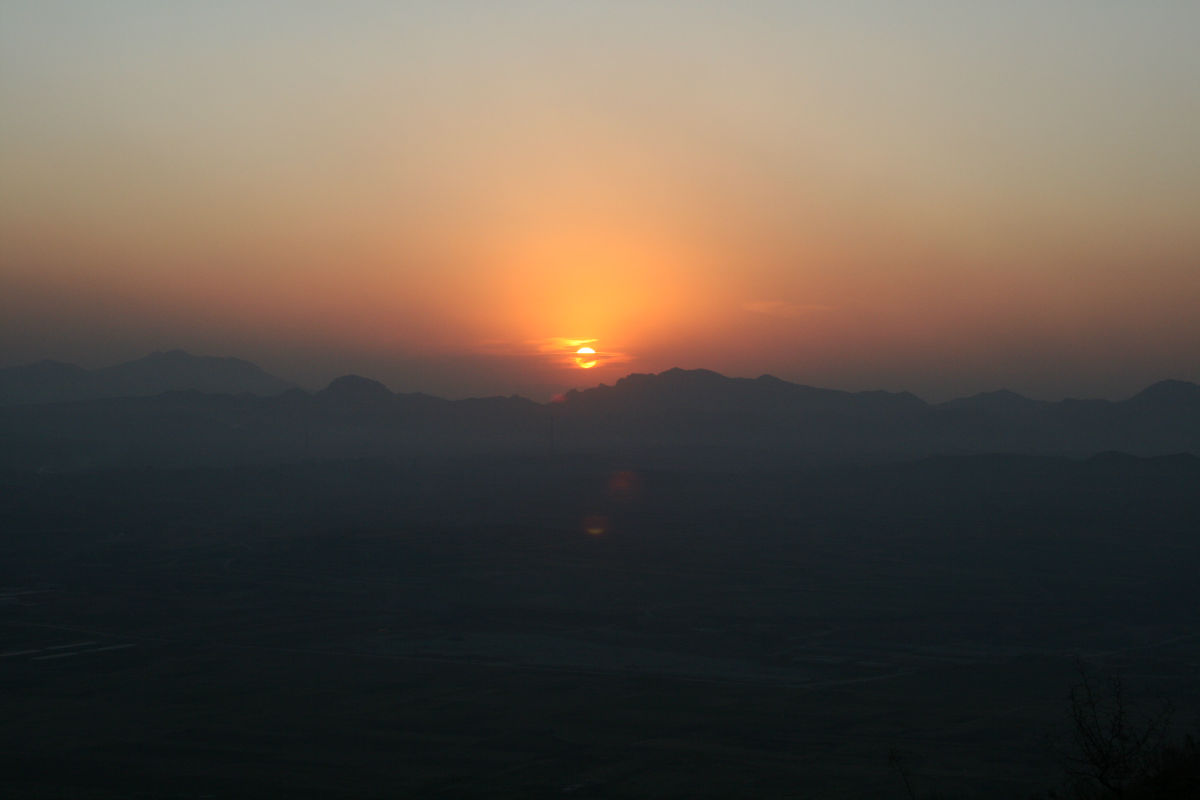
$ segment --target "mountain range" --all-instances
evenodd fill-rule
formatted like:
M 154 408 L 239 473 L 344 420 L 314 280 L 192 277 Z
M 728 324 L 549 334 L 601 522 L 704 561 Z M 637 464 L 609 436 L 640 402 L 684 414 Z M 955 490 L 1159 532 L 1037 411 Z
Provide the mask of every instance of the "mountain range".
M 991 392 L 932 405 L 907 392 L 849 392 L 805 386 L 771 377 L 731 378 L 706 370 L 673 369 L 657 374 L 632 374 L 611 385 L 572 391 L 545 405 L 515 396 L 452 401 L 418 393 L 396 393 L 368 378 L 346 375 L 311 394 L 240 359 L 196 357 L 176 350 L 93 372 L 51 361 L 0 371 L 0 467 L 18 469 L 86 469 L 109 466 L 263 463 L 303 459 L 470 453 L 606 452 L 672 454 L 690 459 L 883 458 L 975 453 L 1009 453 L 1086 456 L 1111 450 L 1145 456 L 1200 452 L 1200 385 L 1182 381 L 1161 381 L 1125 401 L 1090 400 L 1036 401 L 1007 391 Z
M 196 356 L 181 350 L 152 353 L 140 359 L 94 370 L 56 361 L 44 360 L 32 364 L 0 369 L 0 405 L 62 402 L 114 397 L 150 396 L 170 391 L 192 390 L 216 394 L 236 394 L 275 395 L 294 387 L 291 383 L 268 373 L 250 362 L 238 358 Z

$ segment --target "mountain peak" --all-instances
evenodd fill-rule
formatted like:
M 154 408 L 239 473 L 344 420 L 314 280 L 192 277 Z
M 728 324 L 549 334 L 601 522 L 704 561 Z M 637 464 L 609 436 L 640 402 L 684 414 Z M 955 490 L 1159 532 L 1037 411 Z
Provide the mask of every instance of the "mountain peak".
M 659 373 L 632 373 L 618 380 L 615 385 L 645 385 L 656 384 L 679 385 L 683 384 L 694 385 L 708 385 L 733 380 L 714 371 L 705 369 L 685 369 L 678 367 L 673 367 Z
M 267 373 L 252 363 L 238 358 L 199 356 L 178 349 L 154 352 L 135 360 L 93 370 L 53 361 L 42 361 L 35 364 L 0 371 L 0 405 L 75 401 L 109 397 L 151 396 L 171 391 L 197 391 L 213 394 L 240 394 L 275 395 L 292 387 L 289 382 Z
M 975 397 L 1007 401 L 1022 401 L 1028 399 L 1018 393 L 1012 391 L 1007 389 L 999 389 L 991 391 L 978 393 Z
M 393 393 L 383 384 L 377 381 L 354 374 L 347 374 L 335 379 L 324 389 L 319 392 L 318 396 L 342 398 L 359 398 L 392 397 Z
M 673 367 L 659 374 L 659 377 L 684 378 L 692 378 L 708 380 L 718 379 L 723 380 L 728 380 L 728 378 L 720 373 L 710 370 L 702 368 L 688 369 L 677 367 Z
M 707 369 L 684 369 L 676 367 L 657 374 L 631 374 L 619 380 L 612 387 L 602 386 L 580 392 L 571 392 L 565 397 L 569 408 L 580 410 L 601 408 L 605 413 L 655 416 L 681 414 L 722 415 L 730 419 L 739 418 L 762 420 L 772 416 L 794 420 L 822 414 L 862 418 L 874 414 L 889 416 L 910 413 L 926 407 L 925 402 L 908 393 L 896 394 L 882 391 L 854 393 L 799 385 L 767 374 L 756 378 L 729 377 Z
M 112 369 L 137 364 L 154 365 L 166 368 L 196 368 L 201 369 L 207 366 L 247 370 L 262 371 L 253 363 L 237 357 L 229 356 L 217 356 L 197 355 L 182 349 L 172 349 L 165 351 L 155 351 L 139 359 L 107 369 Z
M 193 389 L 207 393 L 222 394 L 234 394 L 247 393 L 265 395 L 277 394 L 289 388 L 291 384 L 262 370 L 251 362 L 232 357 L 198 356 L 180 349 L 156 351 L 140 359 L 93 371 L 97 394 L 101 396 L 143 396 L 169 391 Z
M 1130 399 L 1141 402 L 1149 401 L 1158 402 L 1184 402 L 1200 400 L 1200 385 L 1186 381 L 1170 379 L 1157 382 L 1149 386 Z
M 974 408 L 995 410 L 1010 409 L 1016 409 L 1038 405 L 1038 401 L 1033 400 L 1010 390 L 1004 389 L 982 392 L 967 397 L 951 400 L 941 404 L 947 408 Z

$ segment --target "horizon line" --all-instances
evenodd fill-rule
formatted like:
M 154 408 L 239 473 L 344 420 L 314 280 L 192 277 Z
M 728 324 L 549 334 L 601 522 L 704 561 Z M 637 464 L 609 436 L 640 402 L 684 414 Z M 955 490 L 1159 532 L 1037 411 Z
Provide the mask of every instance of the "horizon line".
M 613 384 L 601 383 L 567 389 L 542 402 L 520 393 L 477 394 L 460 397 L 450 397 L 418 389 L 411 391 L 397 391 L 381 380 L 354 372 L 342 373 L 315 389 L 311 383 L 306 386 L 268 371 L 255 362 L 234 355 L 200 355 L 181 348 L 172 348 L 164 350 L 154 350 L 141 357 L 93 368 L 83 367 L 75 363 L 48 358 L 0 367 L 0 372 L 46 365 L 75 368 L 88 373 L 95 373 L 161 356 L 177 355 L 197 360 L 236 361 L 250 366 L 267 376 L 291 385 L 276 394 L 247 393 L 261 397 L 276 397 L 291 391 L 299 391 L 311 396 L 325 391 L 344 378 L 357 378 L 377 384 L 395 396 L 426 396 L 449 402 L 496 399 L 522 399 L 540 406 L 553 405 L 569 394 L 613 387 L 631 378 L 644 377 L 658 377 L 672 373 L 706 373 L 728 381 L 776 381 L 793 387 L 853 395 L 870 394 L 908 395 L 929 406 L 937 406 L 990 395 L 1008 394 L 1033 403 L 1055 403 L 1073 400 L 1118 403 L 1128 401 L 1159 385 L 1168 384 L 1200 385 L 1182 378 L 1163 378 L 1151 382 L 1126 397 L 1116 400 L 1105 398 L 1069 395 L 1057 400 L 1038 399 L 1004 387 L 957 396 L 941 401 L 931 401 L 911 390 L 871 389 L 852 390 L 797 382 L 766 373 L 755 376 L 730 375 L 708 368 L 675 366 L 656 372 L 629 372 L 617 379 Z

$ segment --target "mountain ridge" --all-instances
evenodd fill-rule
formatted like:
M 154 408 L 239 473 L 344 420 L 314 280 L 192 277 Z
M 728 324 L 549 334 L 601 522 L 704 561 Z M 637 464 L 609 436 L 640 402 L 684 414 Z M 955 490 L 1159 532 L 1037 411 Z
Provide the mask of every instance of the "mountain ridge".
M 79 401 L 119 397 L 149 396 L 171 391 L 194 390 L 212 394 L 235 394 L 246 393 L 266 396 L 280 394 L 294 387 L 292 383 L 271 374 L 249 361 L 234 357 L 198 356 L 179 349 L 165 351 L 155 351 L 141 358 L 91 370 L 68 363 L 46 360 L 0 369 L 0 406 Z
M 384 383 L 368 377 L 349 373 L 335 378 L 316 392 L 308 392 L 293 383 L 268 372 L 252 362 L 233 356 L 198 356 L 181 349 L 152 352 L 141 358 L 91 370 L 66 362 L 49 359 L 0 368 L 0 405 L 94 399 L 102 397 L 149 396 L 167 391 L 194 390 L 210 394 L 253 394 L 267 397 L 293 391 L 317 395 L 336 395 L 349 393 L 394 394 Z M 853 391 L 792 382 L 767 373 L 754 377 L 728 376 L 710 369 L 673 367 L 657 373 L 630 373 L 617 379 L 613 385 L 604 384 L 567 390 L 562 399 L 580 399 L 592 393 L 658 391 L 667 386 L 674 392 L 704 390 L 726 391 L 737 386 L 752 391 L 830 397 L 878 398 L 904 403 L 912 407 L 966 408 L 984 406 L 1042 406 L 1066 403 L 1180 402 L 1200 399 L 1200 384 L 1173 378 L 1156 381 L 1124 400 L 1070 397 L 1059 401 L 1036 400 L 1003 388 L 938 402 L 926 401 L 910 391 L 870 390 Z M 38 397 L 36 391 L 21 391 L 20 383 L 48 382 L 61 378 L 93 380 L 98 377 L 115 386 L 91 388 L 82 396 Z M 203 369 L 223 371 L 230 377 L 242 377 L 249 386 L 209 387 L 197 384 L 214 383 L 211 376 L 179 374 Z M 174 383 L 162 375 L 147 375 L 152 369 L 176 371 Z M 410 394 L 439 399 L 436 395 L 417 392 Z M 541 405 L 538 401 L 518 395 L 511 396 Z M 12 399 L 25 393 L 30 398 Z M 482 400 L 490 397 L 463 398 Z
M 1114 450 L 1140 457 L 1200 452 L 1200 386 L 1184 381 L 1161 381 L 1126 400 L 1034 401 L 1004 390 L 932 405 L 907 392 L 851 392 L 795 384 L 770 376 L 731 378 L 709 370 L 672 369 L 658 374 L 633 373 L 610 385 L 574 390 L 546 404 L 515 396 L 450 400 L 419 393 L 395 393 L 377 381 L 357 375 L 341 376 L 314 393 L 293 387 L 269 396 L 246 391 L 209 393 L 183 380 L 200 368 L 225 367 L 237 376 L 258 368 L 248 362 L 199 359 L 184 353 L 162 353 L 131 364 L 126 384 L 142 391 L 129 396 L 87 396 L 70 401 L 0 405 L 0 467 L 20 469 L 90 469 L 113 464 L 218 464 L 324 458 L 393 457 L 411 454 L 611 452 L 693 453 L 702 458 L 726 458 L 749 464 L 762 459 L 885 459 L 986 453 L 1088 457 Z M 149 395 L 143 370 L 165 364 L 183 365 L 165 378 L 149 370 L 165 391 Z M 69 367 L 42 364 L 20 369 L 34 375 L 76 375 Z

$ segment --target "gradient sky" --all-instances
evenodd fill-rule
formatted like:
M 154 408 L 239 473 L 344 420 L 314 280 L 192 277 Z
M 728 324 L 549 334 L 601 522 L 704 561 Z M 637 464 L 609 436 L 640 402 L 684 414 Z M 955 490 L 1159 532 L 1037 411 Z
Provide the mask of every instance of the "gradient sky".
M 561 389 L 679 365 L 849 389 L 907 389 L 933 400 L 1005 386 L 1037 397 L 1126 396 L 1159 378 L 1200 379 L 1200 7 L 1195 0 L 1127 2 L 535 2 L 0 2 L 0 366 L 51 358 L 95 367 L 169 348 L 249 358 L 277 374 L 314 386 L 351 370 L 381 379 L 394 389 L 456 396 L 521 392 L 540 400 Z M 594 340 L 602 365 L 585 373 L 565 358 L 566 340 Z

